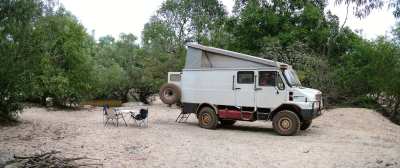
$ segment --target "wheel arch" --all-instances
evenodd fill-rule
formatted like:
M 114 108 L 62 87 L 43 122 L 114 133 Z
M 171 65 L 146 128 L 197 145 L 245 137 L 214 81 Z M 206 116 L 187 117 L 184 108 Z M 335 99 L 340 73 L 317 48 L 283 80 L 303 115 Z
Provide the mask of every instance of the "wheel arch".
M 210 103 L 200 103 L 196 110 L 196 115 L 198 115 L 198 114 L 201 109 L 201 108 L 206 107 L 212 107 L 210 108 L 214 109 L 215 113 L 218 114 L 218 110 L 216 106 Z
M 292 111 L 296 114 L 297 114 L 301 121 L 302 119 L 303 121 L 303 117 L 301 115 L 301 108 L 298 106 L 294 104 L 282 104 L 271 112 L 268 118 L 270 120 L 272 120 L 275 115 L 279 112 L 283 110 L 288 110 Z

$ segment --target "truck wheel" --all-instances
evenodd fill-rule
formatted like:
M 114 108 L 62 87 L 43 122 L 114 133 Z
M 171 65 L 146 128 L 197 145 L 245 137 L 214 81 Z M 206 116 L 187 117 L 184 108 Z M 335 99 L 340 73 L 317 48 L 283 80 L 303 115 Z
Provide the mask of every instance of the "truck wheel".
M 311 125 L 312 124 L 312 120 L 306 120 L 302 122 L 300 128 L 300 130 L 304 130 L 308 129 Z
M 235 124 L 236 120 L 229 120 L 221 119 L 220 121 L 222 126 L 231 126 L 231 125 Z
M 218 122 L 218 120 L 217 115 L 216 115 L 214 110 L 210 107 L 203 107 L 200 111 L 198 116 L 199 122 L 200 127 L 208 129 L 216 129 Z
M 279 135 L 288 136 L 296 134 L 299 130 L 300 128 L 300 120 L 299 118 L 294 112 L 286 110 L 285 110 L 278 112 L 273 118 L 273 127 L 274 129 Z
M 160 93 L 159 93 L 161 101 L 166 104 L 174 104 L 180 101 L 181 95 L 181 91 L 179 87 L 179 86 L 176 85 L 171 83 L 165 83 L 160 89 Z

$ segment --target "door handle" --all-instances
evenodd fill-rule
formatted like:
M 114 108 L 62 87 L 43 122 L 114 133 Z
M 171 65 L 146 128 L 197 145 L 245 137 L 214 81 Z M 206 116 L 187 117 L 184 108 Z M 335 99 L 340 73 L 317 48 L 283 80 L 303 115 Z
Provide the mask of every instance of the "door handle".
M 236 90 L 240 90 L 242 88 L 233 88 Z
M 255 88 L 254 90 L 256 91 L 261 90 L 263 89 L 261 88 Z

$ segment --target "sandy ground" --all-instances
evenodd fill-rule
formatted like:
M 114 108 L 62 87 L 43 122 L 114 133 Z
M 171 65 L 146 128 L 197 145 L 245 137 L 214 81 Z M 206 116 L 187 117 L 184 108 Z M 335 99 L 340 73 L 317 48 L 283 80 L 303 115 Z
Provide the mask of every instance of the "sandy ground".
M 400 127 L 391 123 L 379 114 L 371 110 L 352 108 L 341 108 L 327 111 L 320 117 L 315 120 L 312 127 L 296 136 L 288 137 L 278 136 L 272 129 L 271 122 L 238 122 L 232 127 L 213 130 L 202 129 L 197 124 L 196 118 L 192 115 L 187 123 L 176 123 L 175 119 L 180 111 L 175 108 L 169 108 L 164 105 L 157 104 L 149 107 L 150 115 L 149 128 L 140 128 L 134 125 L 131 119 L 128 127 L 111 125 L 105 128 L 102 123 L 102 115 L 101 108 L 88 109 L 77 111 L 49 111 L 43 108 L 34 107 L 25 109 L 21 117 L 23 123 L 14 127 L 0 127 L 0 162 L 10 159 L 14 154 L 19 155 L 33 154 L 42 151 L 58 150 L 66 157 L 86 156 L 99 159 L 106 167 L 268 167 L 303 168 L 322 167 L 326 168 L 335 167 L 341 167 L 370 168 L 381 167 L 400 168 Z

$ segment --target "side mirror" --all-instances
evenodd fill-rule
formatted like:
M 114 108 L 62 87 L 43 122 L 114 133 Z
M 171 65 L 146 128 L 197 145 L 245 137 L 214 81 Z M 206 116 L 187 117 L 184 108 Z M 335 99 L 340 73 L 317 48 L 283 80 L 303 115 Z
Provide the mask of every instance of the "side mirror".
M 277 74 L 276 84 L 277 88 L 277 89 L 282 90 L 286 89 L 285 88 L 284 82 L 283 81 L 279 74 Z
M 279 90 L 284 90 L 285 88 L 285 87 L 283 83 L 284 82 L 278 82 L 277 86 Z

